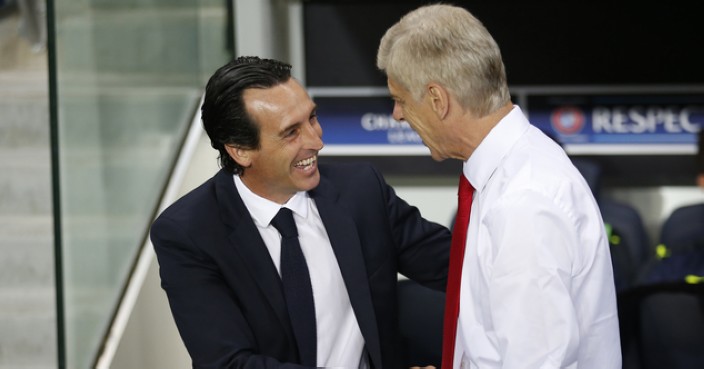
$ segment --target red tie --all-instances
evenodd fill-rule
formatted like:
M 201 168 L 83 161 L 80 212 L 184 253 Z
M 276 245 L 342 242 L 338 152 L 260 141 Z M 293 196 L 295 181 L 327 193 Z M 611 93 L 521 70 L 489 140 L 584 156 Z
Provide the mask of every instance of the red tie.
M 449 271 L 446 292 L 446 296 L 444 317 L 443 338 L 442 365 L 440 369 L 452 369 L 459 307 L 460 286 L 463 260 L 464 256 L 467 232 L 474 189 L 464 175 L 461 175 L 458 193 L 459 200 L 457 213 L 453 230 L 451 245 Z

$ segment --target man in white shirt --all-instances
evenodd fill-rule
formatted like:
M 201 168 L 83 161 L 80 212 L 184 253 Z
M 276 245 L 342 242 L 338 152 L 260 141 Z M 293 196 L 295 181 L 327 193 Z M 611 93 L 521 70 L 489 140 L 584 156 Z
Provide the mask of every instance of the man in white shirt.
M 458 274 L 459 316 L 445 316 L 446 321 L 456 325 L 455 341 L 443 357 L 443 368 L 590 368 L 609 369 L 621 367 L 619 328 L 610 252 L 598 206 L 587 184 L 561 148 L 528 121 L 518 106 L 511 103 L 499 47 L 481 22 L 463 8 L 446 5 L 430 5 L 413 10 L 390 28 L 382 38 L 377 57 L 377 66 L 387 74 L 390 93 L 394 101 L 393 118 L 407 121 L 420 136 L 435 160 L 458 159 L 463 162 L 462 174 L 474 189 L 466 241 L 460 243 L 465 249 Z

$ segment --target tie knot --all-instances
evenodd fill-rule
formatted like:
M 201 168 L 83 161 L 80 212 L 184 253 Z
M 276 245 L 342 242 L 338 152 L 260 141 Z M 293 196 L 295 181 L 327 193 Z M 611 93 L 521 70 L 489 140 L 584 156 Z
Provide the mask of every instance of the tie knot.
M 298 234 L 292 211 L 290 209 L 282 207 L 277 214 L 272 220 L 271 223 L 279 232 L 284 238 L 294 237 L 298 237 Z

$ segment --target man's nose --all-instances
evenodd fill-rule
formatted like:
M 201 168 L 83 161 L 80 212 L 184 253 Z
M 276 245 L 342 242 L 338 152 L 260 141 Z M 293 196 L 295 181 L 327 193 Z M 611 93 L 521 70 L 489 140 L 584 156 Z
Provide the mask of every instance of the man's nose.
M 306 147 L 311 148 L 318 150 L 322 149 L 323 145 L 322 136 L 322 130 L 319 125 L 306 125 L 306 127 L 304 130 L 304 136 Z

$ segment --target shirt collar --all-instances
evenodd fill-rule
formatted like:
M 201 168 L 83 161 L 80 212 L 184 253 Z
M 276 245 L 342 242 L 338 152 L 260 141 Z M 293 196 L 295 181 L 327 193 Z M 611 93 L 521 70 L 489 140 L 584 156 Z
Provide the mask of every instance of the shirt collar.
M 492 128 L 489 133 L 481 142 L 469 158 L 463 165 L 463 173 L 475 189 L 480 193 L 499 165 L 502 160 L 518 140 L 525 132 L 529 128 L 530 124 L 518 105 L 514 105 L 513 109 Z
M 246 186 L 238 175 L 233 175 L 235 185 L 244 203 L 253 219 L 258 226 L 265 227 L 269 226 L 270 222 L 282 207 L 288 208 L 303 218 L 307 218 L 308 211 L 307 202 L 309 197 L 306 191 L 299 191 L 284 204 L 281 205 L 258 195 L 253 192 Z

